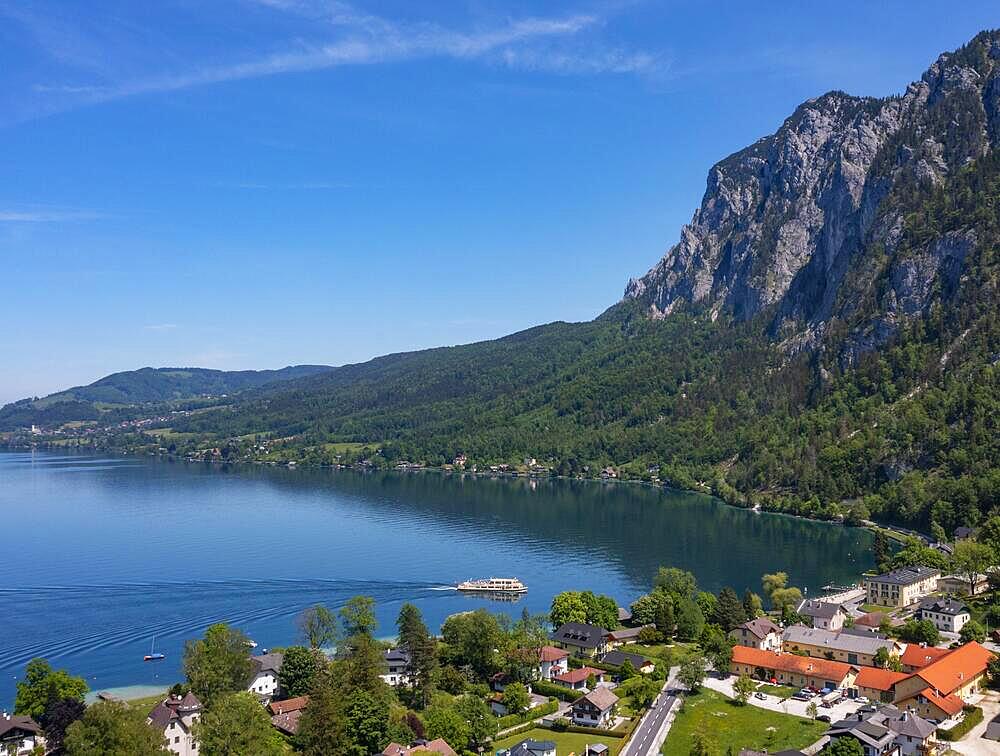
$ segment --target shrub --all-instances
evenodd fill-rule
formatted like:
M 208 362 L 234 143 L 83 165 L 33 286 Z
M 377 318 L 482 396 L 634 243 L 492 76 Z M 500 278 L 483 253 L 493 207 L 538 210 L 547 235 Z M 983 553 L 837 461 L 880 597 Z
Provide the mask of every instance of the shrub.
M 525 722 L 529 722 L 557 711 L 559 704 L 556 699 L 551 698 L 547 703 L 525 712 L 521 714 L 511 714 L 498 718 L 498 729 L 502 731 L 506 729 Z
M 938 729 L 937 734 L 941 740 L 950 741 L 958 740 L 962 738 L 984 719 L 984 714 L 982 709 L 975 706 L 967 705 L 962 708 L 965 715 L 961 722 L 960 722 L 950 729 Z

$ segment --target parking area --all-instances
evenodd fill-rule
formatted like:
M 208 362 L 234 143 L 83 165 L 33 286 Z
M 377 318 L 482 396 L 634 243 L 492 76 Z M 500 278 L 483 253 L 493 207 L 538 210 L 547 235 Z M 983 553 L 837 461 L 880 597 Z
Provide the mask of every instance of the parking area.
M 764 698 L 753 696 L 748 700 L 751 705 L 801 717 L 809 718 L 807 711 L 810 702 L 791 698 L 783 700 L 777 696 L 766 695 L 766 687 L 763 691 Z M 820 706 L 821 698 L 817 696 L 810 701 L 815 703 L 818 708 L 818 715 L 830 717 L 831 721 L 838 721 L 844 719 L 855 712 L 863 704 L 855 700 L 846 698 L 830 707 Z M 735 697 L 733 684 L 737 678 L 731 675 L 723 678 L 715 677 L 709 677 L 704 680 L 704 686 L 730 697 Z

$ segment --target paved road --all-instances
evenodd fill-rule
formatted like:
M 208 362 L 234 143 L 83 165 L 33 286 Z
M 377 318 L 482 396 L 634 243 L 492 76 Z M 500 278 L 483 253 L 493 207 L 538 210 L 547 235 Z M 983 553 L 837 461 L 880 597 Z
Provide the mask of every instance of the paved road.
M 636 729 L 622 753 L 628 756 L 650 756 L 657 753 L 662 742 L 660 735 L 668 716 L 677 700 L 676 696 L 669 695 L 667 691 L 675 687 L 674 676 L 678 668 L 672 668 L 669 676 L 654 705 L 645 715 Z

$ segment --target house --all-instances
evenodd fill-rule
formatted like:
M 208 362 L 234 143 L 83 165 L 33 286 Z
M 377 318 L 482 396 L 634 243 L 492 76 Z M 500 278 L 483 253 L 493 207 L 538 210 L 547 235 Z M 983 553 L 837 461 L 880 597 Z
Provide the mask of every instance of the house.
M 647 628 L 655 628 L 655 625 L 650 624 L 639 627 L 623 628 L 610 631 L 607 635 L 606 643 L 609 648 L 614 648 L 623 645 L 636 643 L 642 631 Z
M 632 612 L 627 608 L 619 606 L 617 608 L 617 612 L 618 622 L 623 624 L 627 624 L 631 622 L 633 618 Z
M 865 576 L 863 580 L 867 595 L 867 603 L 882 606 L 905 607 L 918 601 L 936 590 L 938 580 L 941 574 L 939 570 L 923 566 L 901 568 L 876 576 Z
M 597 683 L 604 682 L 607 672 L 598 669 L 585 666 L 580 668 L 570 670 L 564 673 L 555 676 L 551 679 L 554 683 L 576 690 L 587 690 L 587 681 L 592 675 Z
M 555 676 L 564 673 L 568 671 L 568 660 L 569 654 L 566 650 L 547 645 L 541 648 L 539 654 L 539 675 L 541 679 L 550 680 Z
M 862 667 L 858 673 L 854 684 L 858 695 L 865 697 L 872 701 L 885 704 L 892 703 L 895 695 L 894 690 L 895 684 L 908 677 L 907 673 L 872 667 Z
M 458 756 L 455 750 L 442 738 L 438 738 L 430 741 L 419 740 L 409 747 L 403 746 L 394 742 L 390 743 L 382 752 L 382 756 L 411 756 L 411 754 L 439 754 L 439 756 Z
M 932 622 L 938 630 L 954 633 L 959 633 L 964 626 L 971 618 L 969 608 L 962 602 L 952 598 L 932 598 L 922 601 L 916 615 L 917 620 L 926 620 Z
M 22 715 L 15 715 L 4 712 L 0 715 L 0 753 L 10 753 L 20 756 L 32 753 L 39 745 L 44 748 L 45 742 L 42 728 L 30 717 Z
M 594 744 L 587 744 L 582 755 L 583 756 L 609 756 L 610 750 L 606 744 L 600 743 Z
M 978 528 L 974 528 L 965 526 L 960 526 L 955 529 L 953 536 L 956 541 L 974 538 L 978 532 Z
M 985 592 L 989 589 L 989 581 L 987 575 L 981 573 L 974 576 L 971 582 L 967 576 L 955 575 L 946 575 L 939 578 L 937 587 L 939 591 L 948 594 L 965 596 L 970 594 L 970 589 L 974 589 L 974 594 L 978 595 Z
M 250 680 L 248 684 L 247 690 L 255 694 L 265 704 L 270 702 L 273 697 L 277 696 L 279 689 L 279 674 L 283 658 L 283 654 L 275 652 L 250 657 L 252 663 Z
M 410 657 L 407 651 L 401 648 L 394 648 L 384 652 L 383 659 L 385 666 L 385 671 L 380 675 L 381 679 L 391 686 L 395 687 L 409 684 L 409 676 L 408 672 L 410 664 Z
M 607 639 L 608 631 L 597 626 L 585 623 L 570 622 L 562 625 L 549 636 L 555 646 L 564 649 L 577 656 L 591 658 L 607 650 Z
M 571 717 L 574 724 L 578 726 L 598 727 L 610 729 L 613 724 L 616 708 L 619 698 L 607 687 L 599 686 L 575 701 L 571 707 Z
M 889 616 L 887 613 L 876 611 L 863 614 L 855 619 L 854 624 L 855 627 L 861 626 L 876 629 L 880 627 L 884 619 Z
M 908 644 L 900 658 L 901 663 L 905 672 L 912 673 L 923 668 L 942 657 L 948 654 L 951 650 L 920 644 Z
M 988 664 L 995 654 L 975 642 L 970 642 L 951 651 L 915 672 L 905 679 L 895 684 L 895 704 L 901 708 L 910 708 L 924 718 L 943 720 L 958 714 L 969 697 L 978 690 L 985 678 Z
M 843 737 L 851 737 L 859 741 L 867 756 L 881 756 L 888 753 L 894 756 L 934 756 L 938 745 L 935 733 L 938 726 L 915 714 L 887 704 L 875 710 L 860 710 L 847 719 L 833 724 L 826 734 L 833 740 Z
M 147 717 L 146 724 L 162 733 L 167 743 L 167 748 L 177 756 L 197 756 L 200 747 L 193 734 L 193 726 L 200 718 L 203 708 L 199 699 L 193 693 L 189 692 L 182 697 L 178 695 L 170 696 L 155 706 Z
M 273 726 L 285 735 L 292 736 L 298 734 L 299 723 L 302 713 L 309 701 L 309 695 L 278 701 L 272 701 L 268 707 L 271 714 L 271 722 Z
M 796 613 L 810 619 L 813 628 L 830 630 L 839 630 L 843 627 L 847 614 L 841 605 L 817 600 L 804 599 L 797 607 Z
M 506 750 L 498 750 L 495 756 L 556 756 L 556 743 L 552 741 L 538 741 L 526 739 Z
M 732 630 L 729 635 L 737 645 L 755 648 L 762 650 L 777 651 L 781 649 L 781 630 L 776 624 L 766 617 L 760 617 L 745 622 Z
M 838 632 L 808 627 L 804 625 L 791 625 L 784 630 L 782 637 L 782 651 L 787 652 L 805 652 L 810 656 L 844 662 L 851 665 L 876 666 L 874 658 L 880 649 L 884 649 L 890 656 L 900 654 L 903 648 L 898 642 L 867 633 L 861 634 Z
M 799 687 L 810 687 L 820 690 L 852 687 L 860 668 L 856 666 L 841 662 L 818 658 L 805 657 L 794 654 L 763 650 L 749 647 L 734 646 L 730 670 L 735 675 L 745 674 L 751 677 Z
M 650 660 L 637 654 L 614 650 L 606 653 L 600 657 L 600 661 L 604 664 L 615 667 L 621 667 L 626 661 L 630 662 L 634 670 L 642 674 L 651 674 L 655 669 L 655 664 Z

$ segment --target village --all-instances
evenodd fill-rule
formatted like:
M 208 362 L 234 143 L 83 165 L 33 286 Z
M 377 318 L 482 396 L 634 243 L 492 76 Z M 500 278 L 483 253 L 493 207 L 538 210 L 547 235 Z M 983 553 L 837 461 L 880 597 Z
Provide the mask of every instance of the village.
M 962 529 L 951 540 L 930 546 L 908 543 L 892 559 L 948 564 L 953 570 L 914 563 L 863 575 L 857 586 L 830 586 L 820 596 L 806 597 L 780 572 L 761 577 L 762 594 L 700 591 L 693 575 L 677 568 L 660 568 L 649 592 L 626 607 L 589 591 L 558 593 L 547 616 L 511 618 L 481 609 L 448 616 L 439 634 L 428 631 L 416 606 L 402 606 L 395 643 L 376 641 L 373 600 L 357 596 L 336 614 L 320 605 L 308 608 L 297 619 L 303 645 L 264 650 L 227 625 L 212 625 L 202 639 L 188 642 L 184 659 L 185 680 L 154 699 L 124 701 L 104 692 L 89 707 L 82 704 L 86 683 L 37 659 L 31 662 L 19 684 L 15 713 L 0 717 L 0 749 L 13 754 L 76 753 L 73 741 L 88 729 L 87 742 L 110 737 L 128 721 L 151 735 L 149 752 L 191 756 L 219 753 L 366 753 L 376 755 L 493 753 L 499 756 L 638 756 L 685 754 L 923 756 L 996 753 L 1000 747 L 1000 632 L 996 621 L 1000 583 L 988 558 L 982 572 L 970 571 L 966 552 L 980 549 L 976 531 Z M 213 743 L 252 731 L 260 741 L 244 750 L 223 752 Z M 359 700 L 367 706 L 365 727 L 357 722 Z

